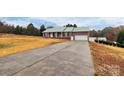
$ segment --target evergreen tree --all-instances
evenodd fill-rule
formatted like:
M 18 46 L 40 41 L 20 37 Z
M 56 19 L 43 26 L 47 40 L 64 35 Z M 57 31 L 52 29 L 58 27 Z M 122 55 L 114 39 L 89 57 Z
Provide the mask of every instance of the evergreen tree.
M 77 27 L 76 23 L 75 25 L 74 23 L 73 27 Z
M 46 30 L 44 25 L 41 25 L 40 28 L 40 35 L 43 36 L 43 31 Z
M 124 30 L 121 30 L 118 35 L 117 42 L 122 43 L 124 43 Z
M 33 35 L 35 33 L 35 29 L 33 24 L 31 23 L 27 26 L 27 30 L 29 35 Z

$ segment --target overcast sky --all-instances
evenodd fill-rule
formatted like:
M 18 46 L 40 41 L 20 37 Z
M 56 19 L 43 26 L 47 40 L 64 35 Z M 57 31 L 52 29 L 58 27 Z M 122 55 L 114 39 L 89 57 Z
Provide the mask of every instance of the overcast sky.
M 7 23 L 16 25 L 18 24 L 24 26 L 25 26 L 30 23 L 32 23 L 36 26 L 38 27 L 42 24 L 45 24 L 47 26 L 52 26 L 50 25 L 57 26 L 62 26 L 69 23 L 73 24 L 77 24 L 79 26 L 87 26 L 91 29 L 97 29 L 95 30 L 103 29 L 103 28 L 108 26 L 112 26 L 116 27 L 114 26 L 124 25 L 124 17 L 3 17 L 5 18 L 0 18 L 2 20 L 6 22 Z

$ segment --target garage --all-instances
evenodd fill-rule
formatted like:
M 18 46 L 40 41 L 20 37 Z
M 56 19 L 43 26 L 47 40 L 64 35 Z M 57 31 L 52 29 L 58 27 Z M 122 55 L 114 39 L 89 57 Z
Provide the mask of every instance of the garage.
M 74 38 L 74 40 L 88 40 L 88 36 L 86 35 L 75 35 Z

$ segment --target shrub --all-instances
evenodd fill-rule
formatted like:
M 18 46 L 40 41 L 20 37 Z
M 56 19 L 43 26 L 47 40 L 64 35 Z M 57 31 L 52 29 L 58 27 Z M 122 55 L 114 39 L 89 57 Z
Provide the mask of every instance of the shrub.
M 104 44 L 108 45 L 113 46 L 123 47 L 124 49 L 124 44 L 116 43 L 112 41 L 108 41 L 100 40 L 95 40 L 95 42 Z
M 99 43 L 103 43 L 103 40 L 99 40 Z
M 96 40 L 95 38 L 95 42 L 98 42 L 97 38 Z
M 123 48 L 124 48 L 124 44 L 118 43 L 117 42 L 117 46 Z
M 118 35 L 117 40 L 117 42 L 122 43 L 123 43 L 124 39 L 124 30 L 121 30 Z
M 117 46 L 117 44 L 113 43 L 113 46 Z

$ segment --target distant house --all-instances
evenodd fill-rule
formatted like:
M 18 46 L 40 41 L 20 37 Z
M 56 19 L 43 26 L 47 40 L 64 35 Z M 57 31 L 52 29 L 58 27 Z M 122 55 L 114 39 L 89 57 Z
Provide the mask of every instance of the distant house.
M 56 28 L 51 28 L 47 29 L 43 32 L 43 36 L 45 37 L 56 38 L 64 38 L 74 40 L 88 40 L 89 34 L 90 29 L 87 27 L 54 27 Z

